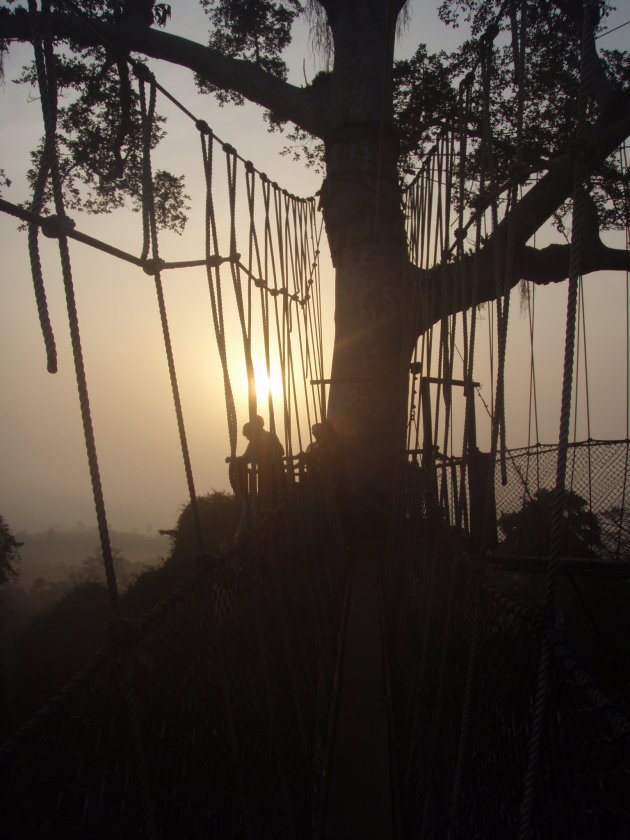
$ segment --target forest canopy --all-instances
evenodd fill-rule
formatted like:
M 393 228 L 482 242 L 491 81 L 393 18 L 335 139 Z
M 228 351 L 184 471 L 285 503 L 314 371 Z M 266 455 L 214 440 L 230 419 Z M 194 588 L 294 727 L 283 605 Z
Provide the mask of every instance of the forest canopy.
M 342 13 L 333 8 L 351 5 L 292 0 L 244 2 L 201 0 L 208 20 L 208 51 L 227 62 L 217 69 L 221 84 L 179 53 L 186 45 L 162 45 L 156 27 L 168 31 L 169 22 L 181 12 L 176 5 L 147 2 L 46 1 L 41 8 L 50 10 L 50 27 L 66 45 L 54 58 L 59 99 L 58 132 L 62 173 L 69 209 L 103 213 L 127 204 L 139 210 L 141 171 L 141 121 L 138 95 L 126 57 L 140 62 L 164 49 L 166 60 L 192 64 L 198 90 L 225 102 L 241 104 L 247 99 L 270 99 L 265 114 L 271 130 L 285 127 L 288 148 L 308 163 L 323 163 L 323 139 L 327 133 L 335 64 L 343 59 L 329 23 Z M 527 98 L 525 106 L 521 180 L 544 172 L 573 134 L 579 84 L 581 5 L 563 0 L 502 4 L 488 0 L 443 0 L 438 13 L 445 26 L 464 28 L 470 35 L 456 52 L 433 51 L 430 44 L 419 44 L 412 58 L 392 61 L 392 107 L 399 147 L 400 178 L 413 175 L 443 127 L 458 120 L 458 85 L 479 66 L 479 44 L 491 39 L 495 82 L 488 116 L 498 128 L 495 138 L 496 182 L 508 179 L 513 158 L 513 139 L 516 114 L 514 59 L 516 14 L 523 7 L 527 15 Z M 268 84 L 289 77 L 284 54 L 291 41 L 294 24 L 302 14 L 309 19 L 312 46 L 319 49 L 323 70 L 299 89 L 308 99 L 309 118 L 289 101 L 280 103 L 274 91 L 256 93 L 244 72 L 243 61 Z M 598 48 L 590 118 L 605 119 L 627 106 L 630 63 L 628 51 Z M 588 182 L 602 229 L 621 228 L 626 224 L 625 193 L 629 187 L 611 154 L 592 172 Z M 161 226 L 181 231 L 186 221 L 187 201 L 183 176 L 161 170 L 155 173 L 157 206 Z M 0 10 L 0 50 L 7 52 L 12 39 L 30 37 L 28 16 L 22 3 L 4 1 Z M 482 79 L 478 73 L 471 91 L 470 136 L 480 138 L 484 127 Z M 596 6 L 597 22 L 594 37 L 605 32 L 613 5 L 606 0 Z M 154 148 L 167 131 L 165 118 L 158 115 L 154 124 Z M 33 63 L 24 68 L 17 81 L 31 85 L 37 82 Z M 402 17 L 421 13 L 421 4 L 395 2 L 392 7 L 404 6 Z M 470 176 L 481 167 L 479 147 L 469 157 Z M 41 146 L 33 151 L 32 182 L 35 178 Z M 559 225 L 566 214 L 567 205 L 562 203 L 556 214 Z M 97 31 L 110 47 L 98 45 Z M 153 38 L 141 32 L 152 25 Z

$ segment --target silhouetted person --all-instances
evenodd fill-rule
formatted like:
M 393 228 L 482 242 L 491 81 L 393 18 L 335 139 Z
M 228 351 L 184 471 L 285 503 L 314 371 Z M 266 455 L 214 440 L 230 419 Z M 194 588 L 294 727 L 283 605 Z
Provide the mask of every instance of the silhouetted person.
M 244 424 L 242 432 L 248 443 L 245 451 L 238 459 L 243 465 L 250 464 L 255 466 L 257 474 L 257 484 L 260 509 L 269 509 L 274 507 L 285 494 L 285 478 L 283 458 L 284 450 L 276 434 L 264 429 L 264 419 L 257 415 L 253 420 Z
M 316 469 L 326 466 L 332 472 L 339 468 L 339 454 L 336 436 L 333 428 L 329 421 L 323 420 L 322 422 L 313 424 L 312 429 L 313 440 L 307 447 L 304 454 L 304 458 L 309 468 Z
M 313 439 L 312 441 L 307 447 L 304 454 L 304 460 L 309 468 L 313 468 L 317 463 L 322 454 L 323 440 L 324 434 L 323 432 L 324 428 L 323 423 L 315 423 L 311 428 Z

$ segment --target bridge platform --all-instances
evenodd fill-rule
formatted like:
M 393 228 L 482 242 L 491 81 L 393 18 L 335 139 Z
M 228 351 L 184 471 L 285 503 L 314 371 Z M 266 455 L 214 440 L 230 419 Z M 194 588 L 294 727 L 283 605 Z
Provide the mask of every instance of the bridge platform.
M 383 549 L 381 542 L 365 542 L 356 547 L 347 614 L 339 694 L 324 831 L 324 840 L 353 840 L 390 840 L 394 837 L 392 790 L 389 745 L 387 699 L 382 638 L 378 573 L 380 554 Z

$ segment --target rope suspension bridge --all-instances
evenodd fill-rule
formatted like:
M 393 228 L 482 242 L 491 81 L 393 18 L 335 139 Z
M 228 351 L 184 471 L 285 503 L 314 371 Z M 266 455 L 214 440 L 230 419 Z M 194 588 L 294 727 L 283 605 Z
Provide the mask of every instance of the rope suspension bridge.
M 388 837 L 630 837 L 630 724 L 569 650 L 557 604 L 558 576 L 572 571 L 628 576 L 627 493 L 630 438 L 602 441 L 569 439 L 576 329 L 586 366 L 586 321 L 579 252 L 585 210 L 577 155 L 560 437 L 556 445 L 539 441 L 533 341 L 534 297 L 527 297 L 531 342 L 529 437 L 527 447 L 508 449 L 505 381 L 511 283 L 516 271 L 509 211 L 536 180 L 521 160 L 527 72 L 526 6 L 510 8 L 514 60 L 513 111 L 516 156 L 502 184 L 490 107 L 497 83 L 491 64 L 495 25 L 480 39 L 478 68 L 461 81 L 458 118 L 441 129 L 404 196 L 410 258 L 420 273 L 443 272 L 440 299 L 429 299 L 420 285 L 414 315 L 431 311 L 435 325 L 422 332 L 411 361 L 407 445 L 385 541 L 368 544 L 355 533 L 346 509 L 344 479 L 332 434 L 317 442 L 310 431 L 327 425 L 319 257 L 322 229 L 316 198 L 297 198 L 268 179 L 165 90 L 146 66 L 133 60 L 142 122 L 142 249 L 139 257 L 78 231 L 65 212 L 56 143 L 56 85 L 52 39 L 33 14 L 33 43 L 46 135 L 30 208 L 0 199 L 0 210 L 25 222 L 37 305 L 50 373 L 58 367 L 39 249 L 39 231 L 58 240 L 83 427 L 111 609 L 106 643 L 70 682 L 0 748 L 0 802 L 8 837 Z M 190 503 L 199 541 L 196 576 L 138 620 L 122 615 L 92 421 L 68 242 L 73 240 L 135 265 L 154 280 Z M 205 265 L 226 408 L 230 482 L 243 511 L 233 544 L 216 556 L 205 550 L 161 274 Z M 166 95 L 185 112 L 199 136 L 206 196 L 204 254 L 198 259 L 170 262 L 160 255 L 151 153 L 157 97 Z M 248 422 L 256 424 L 260 409 L 284 449 L 281 485 L 270 487 L 264 464 L 238 459 L 238 425 L 224 306 L 228 294 L 235 301 L 248 385 Z M 488 403 L 489 453 L 478 449 L 480 306 L 487 304 L 492 395 Z M 519 605 L 497 582 L 510 569 L 547 575 L 543 603 Z M 276 360 L 283 380 L 280 410 L 269 391 L 267 406 L 258 408 L 252 339 L 260 328 L 268 379 Z M 506 222 L 505 248 L 493 267 L 492 304 L 477 260 L 486 236 Z M 344 774 L 377 759 L 374 802 L 361 800 Z M 360 737 L 373 730 L 373 743 L 353 755 L 347 728 L 356 725 Z M 450 282 L 453 255 L 473 273 Z M 588 50 L 582 49 L 581 84 L 588 87 Z M 43 215 L 49 182 L 56 213 Z M 618 150 L 620 169 L 628 175 L 628 149 Z M 578 137 L 584 123 L 584 100 L 578 110 Z M 352 681 L 368 683 L 356 699 Z M 366 718 L 356 724 L 357 701 Z

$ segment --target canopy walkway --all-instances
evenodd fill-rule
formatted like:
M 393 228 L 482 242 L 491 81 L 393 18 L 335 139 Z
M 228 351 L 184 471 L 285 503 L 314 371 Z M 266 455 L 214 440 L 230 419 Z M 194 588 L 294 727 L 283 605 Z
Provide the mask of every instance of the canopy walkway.
M 126 832 L 131 836 L 304 837 L 365 836 L 489 837 L 518 835 L 532 732 L 538 664 L 543 647 L 550 653 L 530 837 L 623 836 L 630 828 L 628 811 L 630 726 L 569 652 L 560 626 L 550 623 L 540 606 L 521 607 L 493 584 L 487 566 L 466 552 L 465 541 L 439 517 L 426 517 L 426 503 L 411 486 L 387 544 L 357 544 L 348 552 L 330 501 L 331 488 L 302 477 L 285 507 L 240 545 L 220 556 L 202 558 L 197 576 L 140 620 L 112 619 L 106 644 L 64 690 L 2 747 L 2 814 L 10 837 L 101 837 Z
M 349 524 L 342 471 L 329 439 L 314 457 L 305 455 L 313 424 L 326 421 L 318 260 L 321 225 L 314 199 L 301 199 L 278 187 L 182 106 L 200 136 L 202 169 L 207 189 L 204 256 L 175 264 L 160 257 L 151 171 L 151 132 L 159 86 L 146 66 L 134 63 L 143 128 L 143 245 L 140 258 L 80 233 L 65 216 L 55 148 L 53 41 L 33 31 L 46 134 L 33 202 L 29 210 L 1 201 L 0 208 L 27 223 L 34 284 L 50 371 L 57 363 L 38 248 L 38 229 L 58 238 L 77 382 L 112 616 L 106 642 L 73 680 L 0 748 L 0 807 L 9 838 L 183 837 L 266 838 L 336 837 L 581 838 L 630 836 L 630 724 L 569 650 L 556 597 L 558 576 L 567 562 L 630 577 L 626 492 L 630 441 L 569 441 L 565 399 L 559 444 L 506 448 L 504 376 L 510 296 L 499 280 L 514 273 L 509 245 L 496 274 L 497 294 L 489 453 L 477 450 L 474 369 L 478 279 L 458 290 L 445 284 L 442 299 L 418 303 L 441 314 L 419 341 L 410 370 L 408 456 L 402 460 L 387 533 L 369 541 Z M 201 264 L 207 268 L 210 307 L 223 374 L 232 487 L 242 503 L 242 521 L 233 544 L 217 555 L 207 553 L 198 519 L 198 571 L 192 579 L 137 621 L 121 615 L 73 288 L 68 240 L 75 240 L 140 266 L 154 281 L 193 517 L 196 494 L 161 279 L 163 272 Z M 421 271 L 443 270 L 450 253 L 479 248 L 484 230 L 497 227 L 522 185 L 516 176 L 501 186 L 492 178 L 492 131 L 485 117 L 482 139 L 465 136 L 474 84 L 489 96 L 492 38 L 484 35 L 479 74 L 462 80 L 460 125 L 443 128 L 406 194 L 410 255 Z M 258 416 L 252 357 L 252 321 L 260 318 L 267 373 L 275 353 L 284 379 L 280 413 L 270 396 L 266 407 L 270 431 L 282 438 L 285 462 L 281 491 L 266 492 L 264 466 L 238 461 L 237 420 L 223 309 L 228 269 L 242 338 L 250 423 Z M 520 605 L 499 584 L 496 573 L 518 560 L 529 573 L 543 565 L 549 581 L 543 602 Z M 476 143 L 486 159 L 480 180 L 466 171 L 466 152 Z M 56 216 L 41 214 L 50 177 Z M 522 131 L 522 89 L 515 84 L 517 134 Z M 451 303 L 460 292 L 468 301 L 459 323 Z M 457 410 L 462 414 L 462 447 L 453 446 Z M 572 269 L 568 296 L 575 304 L 580 274 Z M 477 195 L 473 210 L 465 218 L 465 195 Z M 581 500 L 571 513 L 571 492 Z M 555 494 L 548 512 L 544 493 Z

